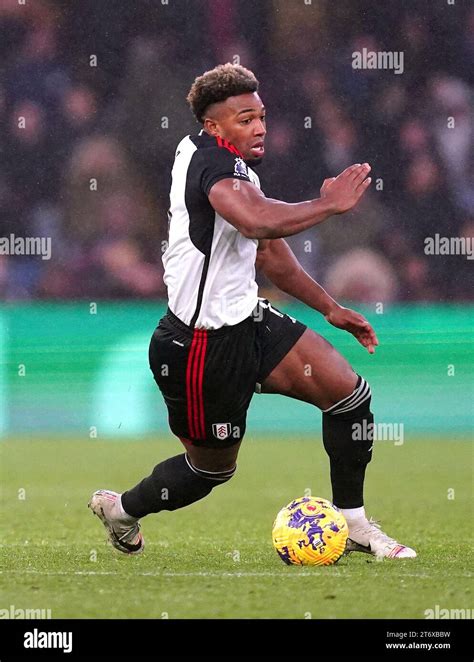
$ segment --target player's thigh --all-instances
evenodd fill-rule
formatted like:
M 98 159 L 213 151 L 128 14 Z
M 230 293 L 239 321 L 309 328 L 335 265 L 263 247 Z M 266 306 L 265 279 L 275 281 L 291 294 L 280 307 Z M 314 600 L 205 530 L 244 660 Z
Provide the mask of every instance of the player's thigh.
M 242 323 L 218 333 L 199 331 L 191 332 L 167 313 L 154 334 L 150 346 L 150 366 L 167 405 L 170 428 L 175 435 L 189 446 L 188 452 L 196 461 L 207 462 L 206 458 L 215 465 L 235 461 L 236 450 L 245 433 L 247 410 L 255 389 L 258 358 L 255 347 L 255 326 L 251 318 Z M 220 451 L 215 453 L 197 450 L 199 448 Z M 205 470 L 205 465 L 198 466 Z
M 202 385 L 202 395 L 203 417 L 202 424 L 198 429 L 201 434 L 195 438 L 195 445 L 218 449 L 233 446 L 245 436 L 247 411 L 255 389 L 256 377 L 258 366 L 258 357 L 255 346 L 255 325 L 249 317 L 241 323 L 214 333 L 210 332 L 205 352 Z
M 357 380 L 357 376 L 346 359 L 325 339 L 310 329 L 307 329 L 287 354 L 262 383 L 262 392 L 269 393 L 278 393 L 314 404 L 322 409 L 326 409 L 348 395 L 354 390 Z

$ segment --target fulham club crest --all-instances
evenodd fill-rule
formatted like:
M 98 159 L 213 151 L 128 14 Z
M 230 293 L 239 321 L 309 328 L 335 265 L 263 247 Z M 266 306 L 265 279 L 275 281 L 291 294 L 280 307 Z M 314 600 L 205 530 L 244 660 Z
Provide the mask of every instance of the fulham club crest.
M 227 438 L 231 433 L 231 423 L 216 423 L 212 425 L 212 429 L 214 436 L 218 439 L 223 440 Z

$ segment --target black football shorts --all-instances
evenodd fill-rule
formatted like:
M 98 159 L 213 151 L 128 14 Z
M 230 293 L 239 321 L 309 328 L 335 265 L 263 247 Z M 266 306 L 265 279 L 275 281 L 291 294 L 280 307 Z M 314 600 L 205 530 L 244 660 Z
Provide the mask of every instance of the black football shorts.
M 152 337 L 149 350 L 150 367 L 167 405 L 171 430 L 179 438 L 190 441 L 193 445 L 215 448 L 230 446 L 240 441 L 245 434 L 247 410 L 254 392 L 295 344 L 307 327 L 298 321 L 276 309 L 265 299 L 259 299 L 256 307 L 250 316 L 236 325 L 223 327 L 216 330 L 192 329 L 179 320 L 169 309 L 161 320 Z

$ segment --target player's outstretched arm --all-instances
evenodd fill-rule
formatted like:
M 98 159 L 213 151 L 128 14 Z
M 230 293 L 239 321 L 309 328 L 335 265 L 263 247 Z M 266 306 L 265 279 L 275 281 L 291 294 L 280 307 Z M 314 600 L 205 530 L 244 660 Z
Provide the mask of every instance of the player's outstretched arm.
M 323 314 L 328 322 L 335 326 L 352 334 L 369 353 L 374 353 L 378 340 L 375 332 L 368 321 L 359 313 L 339 305 L 302 267 L 285 240 L 280 238 L 271 240 L 260 240 L 257 252 L 256 267 L 264 273 L 271 282 L 281 290 Z
M 290 203 L 268 198 L 253 183 L 231 179 L 222 179 L 213 185 L 209 193 L 209 199 L 212 206 L 220 215 L 239 230 L 244 236 L 255 239 L 278 238 L 294 235 L 322 222 L 332 215 L 344 213 L 354 207 L 367 189 L 371 181 L 367 176 L 371 169 L 368 163 L 352 165 L 336 177 L 325 180 L 321 189 L 321 198 L 298 203 Z

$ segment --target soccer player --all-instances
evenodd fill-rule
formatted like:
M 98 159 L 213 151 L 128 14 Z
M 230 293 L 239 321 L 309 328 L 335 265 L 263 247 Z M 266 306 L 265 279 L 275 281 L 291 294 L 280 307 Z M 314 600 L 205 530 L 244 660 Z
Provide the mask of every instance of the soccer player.
M 170 428 L 185 446 L 185 452 L 158 464 L 149 476 L 122 494 L 102 489 L 93 494 L 89 506 L 104 524 L 113 547 L 125 553 L 140 553 L 144 547 L 139 520 L 150 513 L 182 508 L 202 498 L 234 475 L 239 448 L 245 433 L 247 410 L 254 392 L 275 393 L 304 401 L 322 410 L 324 446 L 329 456 L 333 503 L 342 510 L 349 527 L 348 551 L 363 551 L 380 557 L 397 558 L 415 557 L 417 553 L 385 534 L 365 513 L 363 495 L 365 472 L 372 455 L 372 439 L 354 440 L 353 429 L 372 430 L 371 393 L 369 385 L 325 339 L 296 320 L 274 308 L 269 301 L 258 297 L 255 269 L 259 268 L 274 285 L 322 314 L 335 327 L 349 331 L 372 355 L 378 342 L 374 330 L 362 315 L 338 304 L 302 268 L 284 239 L 353 208 L 370 185 L 369 164 L 353 164 L 336 177 L 324 180 L 319 198 L 293 204 L 265 197 L 254 169 L 264 158 L 266 129 L 265 109 L 258 92 L 258 82 L 251 70 L 227 63 L 195 79 L 187 98 L 194 115 L 203 127 L 197 136 L 186 136 L 177 147 L 172 174 L 169 217 L 169 244 L 163 258 L 169 306 L 152 337 L 149 352 L 150 367 L 168 408 Z

